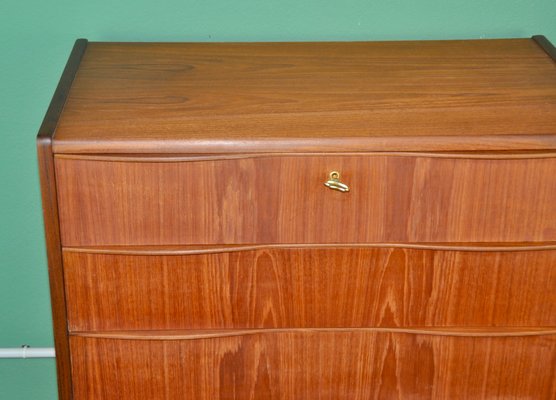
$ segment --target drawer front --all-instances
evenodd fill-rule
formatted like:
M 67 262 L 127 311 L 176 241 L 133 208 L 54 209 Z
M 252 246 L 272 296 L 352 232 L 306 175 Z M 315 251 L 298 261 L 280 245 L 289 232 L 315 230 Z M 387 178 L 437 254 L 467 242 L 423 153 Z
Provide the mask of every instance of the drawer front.
M 70 331 L 264 328 L 317 327 L 481 327 L 513 327 L 556 326 L 556 251 L 457 251 L 390 248 L 268 248 L 264 249 L 211 254 L 185 255 L 120 255 L 92 254 L 64 251 L 64 262 L 67 309 Z
M 70 338 L 74 395 L 75 399 L 116 400 L 193 399 L 197 400 L 234 399 L 286 400 L 299 399 L 419 399 L 554 398 L 556 375 L 556 335 L 521 337 L 460 337 L 417 334 L 361 332 L 286 332 L 191 340 L 132 340 L 74 337 Z
M 521 242 L 556 241 L 556 158 L 496 160 L 405 156 L 269 156 L 234 159 L 179 162 L 143 162 L 76 159 L 56 157 L 56 165 L 62 244 L 66 246 L 111 245 L 156 245 L 258 243 L 358 243 L 381 242 Z M 331 190 L 323 185 L 332 170 L 341 172 L 340 179 L 351 187 L 347 193 Z

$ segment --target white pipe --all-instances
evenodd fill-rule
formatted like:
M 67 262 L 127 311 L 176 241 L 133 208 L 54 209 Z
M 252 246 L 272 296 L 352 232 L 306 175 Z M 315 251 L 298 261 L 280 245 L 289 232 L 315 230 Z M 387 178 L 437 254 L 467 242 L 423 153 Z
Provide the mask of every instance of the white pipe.
M 0 348 L 0 359 L 3 358 L 51 358 L 55 357 L 55 348 L 32 348 L 25 345 L 19 348 Z

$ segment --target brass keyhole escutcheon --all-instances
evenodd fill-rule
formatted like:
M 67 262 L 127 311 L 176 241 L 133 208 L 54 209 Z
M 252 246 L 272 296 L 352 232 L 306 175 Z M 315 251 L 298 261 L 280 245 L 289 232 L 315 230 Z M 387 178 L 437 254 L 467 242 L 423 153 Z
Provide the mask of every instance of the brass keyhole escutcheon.
M 329 180 L 328 180 L 323 184 L 332 190 L 336 190 L 342 192 L 349 192 L 350 189 L 348 185 L 340 181 L 340 173 L 337 171 L 333 171 L 329 173 Z

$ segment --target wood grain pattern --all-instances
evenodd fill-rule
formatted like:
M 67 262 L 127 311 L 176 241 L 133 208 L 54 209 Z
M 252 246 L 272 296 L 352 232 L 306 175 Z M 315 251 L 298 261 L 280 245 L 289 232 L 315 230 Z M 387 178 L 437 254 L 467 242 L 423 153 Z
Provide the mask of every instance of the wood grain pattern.
M 61 399 L 148 399 L 243 400 L 439 398 L 556 398 L 556 96 L 555 49 L 543 36 L 530 39 L 458 41 L 347 43 L 92 43 L 77 41 L 39 133 L 38 146 Z M 332 191 L 322 184 L 335 169 L 352 189 L 344 194 Z
M 532 39 L 505 40 L 319 43 L 90 43 L 61 120 L 54 146 L 55 153 L 232 153 L 252 151 L 404 151 L 556 149 L 556 72 L 553 62 Z
M 504 160 L 458 159 L 423 157 L 370 156 L 316 156 L 298 157 L 279 156 L 193 162 L 120 162 L 56 159 L 63 246 L 306 243 L 431 242 L 539 242 L 556 241 L 556 158 Z M 351 188 L 350 193 L 338 193 L 323 186 L 331 170 L 338 170 Z
M 180 256 L 111 255 L 64 252 L 65 277 L 70 331 L 273 328 L 330 327 L 556 327 L 556 251 L 512 252 L 470 252 L 375 248 L 292 249 L 255 250 L 239 252 Z
M 174 341 L 140 341 L 71 337 L 72 369 L 75 382 L 74 392 L 76 399 L 117 400 L 166 399 L 229 400 L 260 399 L 268 400 L 315 399 L 344 399 L 348 400 L 415 398 L 449 399 L 524 398 L 548 399 L 556 397 L 556 336 L 497 338 L 474 338 L 403 334 L 369 333 L 298 333 L 294 332 L 243 336 L 217 339 Z
M 56 130 L 59 118 L 67 98 L 68 93 L 82 57 L 87 47 L 87 40 L 80 39 L 76 41 L 38 133 L 37 138 L 37 151 L 44 223 L 50 288 L 53 326 L 56 355 L 58 394 L 60 400 L 70 400 L 72 392 L 70 366 L 69 341 L 68 337 L 62 264 L 62 259 L 57 197 L 54 163 L 54 157 L 52 151 L 52 138 Z

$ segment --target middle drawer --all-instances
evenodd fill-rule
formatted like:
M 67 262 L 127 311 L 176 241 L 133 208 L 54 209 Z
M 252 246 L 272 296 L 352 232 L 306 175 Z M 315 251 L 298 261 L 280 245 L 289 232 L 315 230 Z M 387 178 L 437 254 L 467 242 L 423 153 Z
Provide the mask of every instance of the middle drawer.
M 136 255 L 87 253 L 64 250 L 64 265 L 69 331 L 267 328 L 342 327 L 493 327 L 556 326 L 556 267 L 556 250 L 514 251 L 473 251 L 375 247 L 315 247 L 297 248 L 270 247 L 250 250 L 224 249 L 216 253 L 180 255 Z

